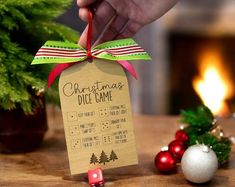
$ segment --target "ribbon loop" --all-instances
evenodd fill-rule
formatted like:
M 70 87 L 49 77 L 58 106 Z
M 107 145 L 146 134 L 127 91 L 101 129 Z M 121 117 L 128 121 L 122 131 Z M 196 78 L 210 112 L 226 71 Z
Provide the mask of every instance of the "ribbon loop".
M 88 11 L 88 26 L 87 41 L 86 45 L 87 51 L 90 55 L 91 53 L 91 49 L 92 35 L 92 23 L 93 15 L 91 11 Z
M 92 34 L 92 21 L 93 15 L 91 11 L 88 11 L 88 27 L 87 42 L 87 47 L 86 45 L 87 51 L 87 60 L 88 62 L 92 62 L 93 58 L 92 52 L 91 50 Z

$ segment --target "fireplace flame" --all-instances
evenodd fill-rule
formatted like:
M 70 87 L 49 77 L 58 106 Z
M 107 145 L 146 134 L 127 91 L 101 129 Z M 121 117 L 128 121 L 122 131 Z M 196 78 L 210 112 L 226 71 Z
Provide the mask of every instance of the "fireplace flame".
M 207 49 L 200 55 L 199 60 L 199 75 L 193 79 L 193 87 L 202 100 L 205 105 L 210 108 L 214 115 L 223 115 L 221 116 L 228 114 L 229 110 L 227 105 L 225 101 L 226 101 L 226 99 L 230 98 L 232 94 L 232 85 L 228 76 L 228 72 L 222 63 L 222 59 L 218 50 L 214 49 Z

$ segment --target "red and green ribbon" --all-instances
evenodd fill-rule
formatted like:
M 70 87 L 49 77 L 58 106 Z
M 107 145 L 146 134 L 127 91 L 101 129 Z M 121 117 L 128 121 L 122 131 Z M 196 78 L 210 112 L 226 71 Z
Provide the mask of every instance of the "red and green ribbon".
M 78 44 L 68 42 L 52 41 L 48 41 L 40 48 L 36 54 L 32 63 L 33 64 L 59 63 L 54 68 L 49 75 L 48 80 L 48 86 L 49 88 L 56 78 L 56 77 L 60 75 L 62 71 L 71 66 L 77 63 L 82 62 L 88 60 L 88 62 L 91 58 L 104 59 L 114 61 L 116 61 L 133 76 L 136 78 L 136 73 L 132 65 L 125 60 L 150 60 L 151 58 L 134 40 L 129 38 L 125 39 L 116 40 L 103 43 L 92 48 L 91 46 L 92 20 L 92 15 L 90 12 L 89 21 L 87 43 L 87 50 L 82 47 Z

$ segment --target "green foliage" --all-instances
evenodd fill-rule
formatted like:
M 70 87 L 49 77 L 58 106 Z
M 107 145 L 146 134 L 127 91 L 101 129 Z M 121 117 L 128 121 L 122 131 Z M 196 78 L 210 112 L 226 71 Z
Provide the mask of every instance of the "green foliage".
M 186 133 L 187 133 L 189 137 L 188 146 L 190 146 L 196 144 L 203 144 L 207 145 L 213 149 L 217 156 L 219 164 L 221 165 L 227 162 L 228 161 L 231 150 L 231 143 L 229 139 L 224 137 L 225 138 L 220 138 L 210 133 L 210 132 L 213 127 L 213 123 L 214 117 L 211 111 L 205 106 L 200 106 L 195 110 L 186 110 L 181 112 L 181 122 L 188 124 L 188 126 L 184 129 Z
M 198 131 L 196 130 L 198 129 L 192 128 L 189 124 L 189 126 L 184 129 L 184 130 L 187 134 L 189 137 L 189 141 L 187 143 L 188 147 L 189 146 L 196 144 L 198 141 L 198 137 L 203 134 L 204 133 L 202 133 Z
M 223 164 L 228 161 L 230 152 L 231 150 L 231 143 L 228 138 L 225 138 L 219 139 L 213 135 L 212 135 L 208 133 L 198 137 L 198 142 L 201 144 L 209 145 L 214 151 L 216 153 L 218 160 L 220 164 Z
M 218 141 L 218 138 L 211 134 L 207 133 L 204 134 L 198 137 L 198 142 L 199 144 L 203 144 L 207 145 L 212 146 L 218 143 L 219 139 Z
M 227 162 L 228 161 L 231 150 L 231 141 L 229 139 L 225 138 L 221 140 L 216 143 L 217 144 L 212 145 L 212 149 L 214 150 L 216 154 L 220 164 L 223 164 Z
M 37 50 L 48 40 L 55 40 L 76 42 L 78 35 L 75 31 L 61 24 L 55 22 L 53 19 L 63 12 L 71 3 L 71 0 L 0 0 L 0 75 L 0 107 L 5 110 L 10 110 L 16 108 L 22 108 L 25 113 L 31 113 L 36 106 L 33 95 L 40 90 L 44 89 L 47 76 L 53 66 L 52 65 L 34 66 L 30 65 Z M 56 90 L 50 90 L 49 95 L 50 100 L 55 100 L 58 94 Z
M 202 133 L 201 134 L 209 130 L 212 126 L 213 121 L 214 117 L 212 113 L 208 107 L 204 106 L 200 106 L 195 110 L 181 111 L 182 119 L 181 117 L 181 122 L 184 123 L 190 124 L 191 127 L 198 131 L 198 133 Z

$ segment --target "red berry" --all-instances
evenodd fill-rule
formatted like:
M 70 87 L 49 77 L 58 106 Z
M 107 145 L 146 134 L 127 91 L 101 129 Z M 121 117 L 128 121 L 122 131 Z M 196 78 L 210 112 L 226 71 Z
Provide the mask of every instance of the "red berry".
M 180 159 L 181 159 L 186 149 L 186 147 L 183 141 L 179 140 L 175 140 L 171 142 L 168 146 L 169 151 L 175 158 Z
M 180 141 L 186 142 L 190 139 L 189 138 L 187 134 L 184 130 L 178 130 L 175 134 L 175 139 L 178 140 L 182 140 Z
M 161 151 L 156 155 L 155 160 L 155 166 L 159 171 L 164 172 L 172 171 L 175 168 L 176 164 L 176 160 L 169 151 Z

